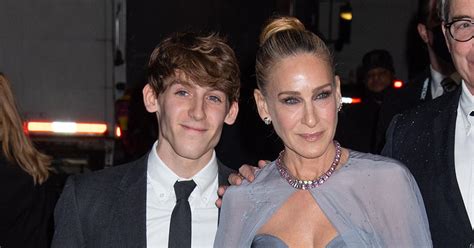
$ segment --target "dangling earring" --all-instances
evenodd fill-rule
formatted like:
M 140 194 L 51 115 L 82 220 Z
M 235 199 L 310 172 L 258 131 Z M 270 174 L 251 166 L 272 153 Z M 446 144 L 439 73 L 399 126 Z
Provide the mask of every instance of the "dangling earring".
M 339 103 L 339 105 L 337 111 L 338 112 L 340 112 L 342 108 L 342 103 L 343 105 L 342 98 Z
M 264 117 L 263 120 L 266 125 L 270 125 L 272 121 L 270 118 L 271 117 Z

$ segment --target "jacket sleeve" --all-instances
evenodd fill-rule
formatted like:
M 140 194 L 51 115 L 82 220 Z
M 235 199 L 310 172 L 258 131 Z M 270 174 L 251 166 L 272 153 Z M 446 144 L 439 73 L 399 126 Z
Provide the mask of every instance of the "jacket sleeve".
M 386 132 L 386 136 L 385 139 L 386 141 L 384 146 L 381 152 L 381 155 L 389 157 L 393 157 L 393 147 L 394 137 L 394 133 L 396 129 L 398 120 L 400 116 L 401 115 L 398 115 L 394 116 Z
M 67 247 L 71 248 L 80 247 L 86 247 L 81 225 L 81 219 L 79 215 L 79 210 L 76 199 L 76 192 L 75 177 L 69 177 L 59 200 L 56 206 L 54 214 L 55 226 L 55 230 L 51 248 L 60 248 Z

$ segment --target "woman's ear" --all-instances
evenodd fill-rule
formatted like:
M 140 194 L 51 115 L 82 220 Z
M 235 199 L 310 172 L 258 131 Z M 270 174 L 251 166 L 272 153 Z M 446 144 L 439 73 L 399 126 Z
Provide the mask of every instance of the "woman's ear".
M 261 91 L 259 89 L 255 89 L 254 92 L 254 96 L 257 107 L 257 108 L 259 115 L 262 119 L 262 120 L 265 118 L 270 118 L 270 117 L 267 104 L 265 100 L 265 98 Z
M 340 77 L 337 75 L 335 75 L 335 80 L 336 92 L 337 99 L 339 102 L 342 98 L 341 89 Z
M 153 113 L 157 112 L 159 110 L 156 93 L 155 92 L 153 88 L 152 88 L 150 84 L 146 84 L 142 91 L 143 93 L 143 99 L 145 107 L 148 112 Z

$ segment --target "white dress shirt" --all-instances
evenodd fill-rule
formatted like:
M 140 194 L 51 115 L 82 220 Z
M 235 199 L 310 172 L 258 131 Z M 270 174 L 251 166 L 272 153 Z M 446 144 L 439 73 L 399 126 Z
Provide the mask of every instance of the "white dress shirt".
M 432 99 L 434 99 L 442 95 L 443 95 L 444 91 L 442 86 L 441 85 L 441 81 L 447 76 L 445 76 L 439 72 L 433 69 L 433 68 L 430 64 L 431 82 L 431 86 L 430 84 L 431 89 L 431 93 Z
M 462 91 L 457 111 L 455 135 L 455 170 L 458 183 L 461 193 L 470 221 L 472 227 L 474 228 L 474 117 L 470 115 L 471 111 L 474 111 L 474 97 L 467 88 L 463 80 L 462 85 Z
M 189 200 L 192 218 L 192 234 L 191 241 L 192 247 L 212 247 L 217 229 L 218 219 L 218 210 L 214 203 L 217 199 L 218 179 L 218 169 L 217 160 L 214 152 L 211 159 L 205 167 L 192 178 L 181 178 L 165 165 L 158 155 L 156 149 L 158 143 L 155 142 L 148 158 L 147 181 L 146 222 L 147 247 L 168 247 L 169 230 L 171 215 L 176 202 L 176 198 L 173 186 L 176 181 L 187 180 L 193 179 L 197 186 L 191 194 Z

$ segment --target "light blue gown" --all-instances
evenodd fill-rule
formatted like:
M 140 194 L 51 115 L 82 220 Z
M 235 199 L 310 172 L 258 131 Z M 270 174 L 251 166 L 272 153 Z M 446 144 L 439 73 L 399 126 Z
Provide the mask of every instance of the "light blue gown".
M 316 202 L 331 222 L 339 234 L 335 239 L 328 244 L 327 248 L 346 247 L 432 247 L 428 223 L 423 201 L 416 183 L 408 169 L 397 161 L 382 156 L 350 151 L 348 161 L 342 166 L 321 186 L 310 190 Z M 280 175 L 276 168 L 275 161 L 259 171 L 253 183 L 244 182 L 241 186 L 229 187 L 224 196 L 219 225 L 215 240 L 214 247 L 253 247 L 257 248 L 266 247 L 287 247 L 283 241 L 270 235 L 257 235 L 258 231 L 296 190 L 287 183 Z M 289 228 L 298 223 L 287 223 Z

